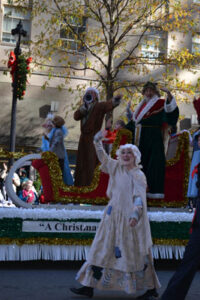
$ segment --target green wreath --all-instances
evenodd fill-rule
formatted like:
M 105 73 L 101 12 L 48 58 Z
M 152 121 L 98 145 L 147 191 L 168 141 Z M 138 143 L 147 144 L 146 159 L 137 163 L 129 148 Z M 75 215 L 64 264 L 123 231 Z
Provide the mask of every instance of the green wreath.
M 16 95 L 19 100 L 22 100 L 25 94 L 26 88 L 27 79 L 27 75 L 30 71 L 29 64 L 29 59 L 27 59 L 23 56 L 25 55 L 19 55 L 17 61 L 16 75 L 17 85 L 17 90 Z

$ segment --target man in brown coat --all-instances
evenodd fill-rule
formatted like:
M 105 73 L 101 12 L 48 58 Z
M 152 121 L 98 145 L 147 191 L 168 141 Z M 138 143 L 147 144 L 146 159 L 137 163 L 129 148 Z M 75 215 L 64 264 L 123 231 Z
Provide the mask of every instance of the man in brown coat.
M 106 113 L 110 112 L 114 108 L 119 105 L 121 96 L 115 96 L 112 100 L 105 102 L 99 102 L 99 91 L 95 88 L 88 87 L 83 98 L 83 104 L 74 114 L 74 119 L 81 122 L 81 135 L 79 141 L 77 157 L 75 175 L 75 186 L 85 186 L 90 185 L 92 181 L 95 168 L 97 166 L 98 162 L 95 149 L 93 143 L 93 138 L 96 133 L 101 129 L 104 117 Z

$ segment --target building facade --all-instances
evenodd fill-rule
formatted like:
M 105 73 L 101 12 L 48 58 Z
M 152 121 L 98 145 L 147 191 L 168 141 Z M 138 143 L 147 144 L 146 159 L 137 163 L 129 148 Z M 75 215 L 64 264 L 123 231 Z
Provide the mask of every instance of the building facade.
M 43 87 L 48 79 L 48 73 L 46 69 L 42 70 L 36 67 L 32 71 L 31 77 L 28 80 L 26 93 L 23 100 L 17 101 L 16 146 L 20 148 L 31 148 L 35 149 L 40 148 L 42 132 L 42 124 L 47 113 L 51 111 L 64 117 L 69 131 L 69 134 L 65 140 L 66 148 L 72 151 L 76 151 L 80 133 L 80 123 L 73 120 L 74 104 L 81 101 L 80 95 L 76 92 L 77 86 L 84 83 L 87 86 L 92 79 L 95 86 L 97 83 L 89 71 L 76 72 L 69 80 L 67 86 L 65 82 L 65 75 L 61 76 L 54 74 L 44 90 Z M 9 52 L 15 48 L 16 42 L 15 38 L 11 34 L 11 29 L 15 28 L 19 21 L 22 20 L 23 26 L 27 32 L 27 36 L 21 46 L 23 53 L 29 50 L 25 42 L 32 38 L 37 34 L 39 29 L 35 27 L 32 21 L 30 12 L 23 13 L 17 9 L 7 1 L 1 0 L 0 27 L 0 94 L 1 101 L 0 118 L 1 122 L 0 131 L 0 145 L 7 147 L 9 143 L 10 129 L 10 120 L 12 101 L 12 81 L 5 62 L 8 60 Z M 139 55 L 149 58 L 149 60 L 162 56 L 164 52 L 183 47 L 188 48 L 190 52 L 200 51 L 200 29 L 194 34 L 189 33 L 185 36 L 179 32 L 172 32 L 167 34 L 153 27 L 144 38 L 141 47 Z M 81 48 L 75 36 L 65 34 L 61 26 L 60 36 L 72 50 L 76 53 L 72 58 L 76 63 L 76 59 L 81 58 L 84 64 L 87 56 L 87 52 Z M 190 98 L 188 103 L 179 102 L 180 114 L 196 123 L 194 109 Z M 194 67 L 196 74 L 184 70 L 179 72 L 179 78 L 185 80 L 192 82 L 196 82 L 200 76 L 200 64 Z M 122 105 L 114 111 L 114 117 L 116 119 L 125 115 L 125 106 Z M 152 66 L 152 73 L 155 74 L 155 81 L 159 76 L 160 72 L 164 70 L 165 66 Z M 135 80 L 128 73 L 126 69 L 118 75 L 129 80 Z M 86 30 L 87 19 L 81 24 L 75 24 L 77 30 Z M 129 35 L 130 41 L 132 44 L 137 37 Z M 149 80 L 150 76 L 148 73 L 143 79 L 144 81 Z M 60 84 L 64 85 L 61 91 L 56 88 Z M 74 90 L 73 94 L 69 92 L 69 87 Z M 194 0 L 193 2 L 199 3 L 200 1 Z

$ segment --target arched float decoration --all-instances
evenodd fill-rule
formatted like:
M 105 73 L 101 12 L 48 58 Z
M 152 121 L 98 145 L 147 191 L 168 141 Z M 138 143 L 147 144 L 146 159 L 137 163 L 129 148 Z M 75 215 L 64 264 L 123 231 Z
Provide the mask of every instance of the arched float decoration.
M 7 177 L 6 184 L 6 190 L 10 198 L 11 198 L 15 205 L 26 208 L 42 206 L 43 207 L 58 207 L 70 204 L 70 203 L 81 204 L 103 205 L 107 204 L 108 199 L 106 195 L 106 191 L 108 182 L 108 175 L 100 171 L 99 164 L 95 170 L 93 180 L 90 186 L 78 187 L 65 185 L 62 179 L 62 176 L 57 157 L 54 153 L 48 151 L 41 154 L 30 154 L 21 158 L 14 163 Z M 45 204 L 35 205 L 26 203 L 18 197 L 13 189 L 12 180 L 15 171 L 25 165 L 31 165 L 39 172 L 43 188 Z M 115 158 L 116 151 L 120 145 L 131 142 L 132 138 L 132 133 L 126 129 L 120 129 L 117 134 L 111 153 L 111 157 Z
M 28 208 L 32 207 L 32 205 L 21 200 L 17 195 L 13 188 L 12 179 L 15 172 L 20 168 L 24 166 L 30 166 L 32 163 L 32 161 L 30 160 L 41 159 L 41 155 L 39 154 L 30 154 L 21 158 L 14 163 L 9 172 L 7 178 L 6 176 L 5 184 L 6 192 L 8 196 L 13 202 L 16 206 L 21 207 Z

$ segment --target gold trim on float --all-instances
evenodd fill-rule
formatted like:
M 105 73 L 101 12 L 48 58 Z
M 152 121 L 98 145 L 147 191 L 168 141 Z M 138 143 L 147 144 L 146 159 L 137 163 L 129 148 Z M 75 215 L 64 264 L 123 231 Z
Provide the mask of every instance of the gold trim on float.
M 186 246 L 188 242 L 188 240 L 174 239 L 164 239 L 155 238 L 151 239 L 153 240 L 153 245 L 160 245 L 175 246 Z
M 18 159 L 24 156 L 25 156 L 29 154 L 22 151 L 23 152 L 10 152 L 6 150 L 3 150 L 1 147 L 0 149 L 0 156 L 1 158 L 5 158 L 9 159 L 11 158 Z
M 58 161 L 57 156 L 53 153 L 48 151 L 42 153 L 42 158 L 49 169 L 49 174 L 51 179 L 53 192 L 54 196 L 54 202 L 73 203 L 83 203 L 101 205 L 105 205 L 108 201 L 108 197 L 97 197 L 94 199 L 88 198 L 84 198 L 84 194 L 84 193 L 88 193 L 94 191 L 98 187 L 100 176 L 100 163 L 95 169 L 93 179 L 91 185 L 87 186 L 80 187 L 74 186 L 66 186 L 62 179 L 62 175 Z M 111 153 L 111 157 L 115 157 L 118 148 L 123 135 L 127 135 L 127 143 L 131 143 L 132 139 L 132 134 L 130 130 L 124 129 L 120 129 L 117 133 L 115 141 L 114 141 Z M 59 190 L 60 188 L 64 192 L 83 194 L 83 195 L 79 196 L 75 195 L 67 196 L 60 197 Z
M 33 245 L 37 244 L 44 245 L 83 245 L 81 246 L 91 245 L 93 240 L 92 238 L 81 239 L 79 238 L 73 238 L 69 239 L 65 238 L 57 238 L 35 237 L 33 238 L 20 238 L 16 239 L 10 238 L 0 238 L 0 245 L 15 245 L 19 246 L 26 245 Z M 178 246 L 186 246 L 188 242 L 188 240 L 174 239 L 165 239 L 153 238 L 153 244 L 156 245 Z

